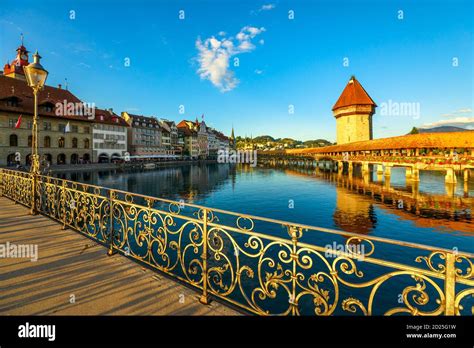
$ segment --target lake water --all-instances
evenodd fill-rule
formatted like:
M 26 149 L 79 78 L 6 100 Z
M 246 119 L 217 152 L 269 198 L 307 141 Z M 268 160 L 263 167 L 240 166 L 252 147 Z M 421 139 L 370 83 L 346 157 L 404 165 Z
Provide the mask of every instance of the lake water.
M 474 226 L 471 221 L 472 203 L 474 192 L 474 180 L 464 183 L 462 177 L 458 177 L 458 183 L 453 189 L 445 187 L 443 173 L 421 171 L 418 189 L 405 182 L 404 169 L 393 168 L 390 184 L 394 192 L 382 198 L 376 194 L 371 194 L 383 185 L 382 179 L 374 174 L 369 183 L 365 183 L 355 172 L 354 182 L 349 184 L 347 178 L 310 169 L 299 169 L 239 166 L 223 164 L 201 164 L 197 165 L 185 165 L 146 170 L 83 172 L 60 174 L 56 176 L 73 180 L 136 193 L 177 200 L 182 199 L 186 202 L 248 214 L 311 225 L 436 246 L 474 252 Z M 416 196 L 417 203 L 411 198 Z

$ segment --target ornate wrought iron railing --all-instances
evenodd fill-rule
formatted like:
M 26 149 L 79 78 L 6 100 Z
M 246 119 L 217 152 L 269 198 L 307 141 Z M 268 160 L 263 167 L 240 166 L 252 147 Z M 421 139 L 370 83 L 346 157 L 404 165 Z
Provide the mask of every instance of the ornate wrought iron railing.
M 181 280 L 201 293 L 201 302 L 206 303 L 214 297 L 248 312 L 263 315 L 341 315 L 345 314 L 382 315 L 406 314 L 417 315 L 472 315 L 474 310 L 474 255 L 469 253 L 297 224 L 152 197 L 39 175 L 34 181 L 30 174 L 2 169 L 0 173 L 0 194 L 32 208 L 32 199 L 36 196 L 33 210 L 50 217 L 106 246 L 110 255 L 117 252 Z M 34 184 L 36 195 L 32 195 Z

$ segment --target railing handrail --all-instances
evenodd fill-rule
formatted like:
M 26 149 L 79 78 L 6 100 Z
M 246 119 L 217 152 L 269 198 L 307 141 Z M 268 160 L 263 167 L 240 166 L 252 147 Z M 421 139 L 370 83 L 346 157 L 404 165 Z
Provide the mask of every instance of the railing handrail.
M 107 187 L 84 183 L 74 181 L 45 175 L 39 175 L 39 177 L 64 181 L 76 185 L 81 185 L 103 190 L 115 192 L 151 200 L 191 207 L 201 210 L 206 209 L 219 213 L 251 219 L 287 226 L 293 226 L 307 230 L 311 230 L 348 237 L 361 237 L 369 240 L 387 244 L 396 245 L 417 249 L 429 251 L 440 251 L 448 253 L 453 253 L 464 256 L 474 258 L 474 253 L 449 249 L 435 246 L 403 241 L 381 237 L 369 236 L 358 233 L 342 231 L 321 227 L 281 220 L 263 217 L 242 213 L 238 213 L 217 208 L 190 203 L 186 203 L 178 201 L 135 193 Z M 24 172 L 12 170 L 6 170 L 15 173 L 29 174 Z M 265 233 L 253 231 L 248 231 L 265 235 Z M 107 193 L 102 197 L 107 199 Z M 173 214 L 178 217 L 183 215 Z M 1 172 L 6 169 L 0 168 Z M 284 240 L 290 241 L 288 238 Z

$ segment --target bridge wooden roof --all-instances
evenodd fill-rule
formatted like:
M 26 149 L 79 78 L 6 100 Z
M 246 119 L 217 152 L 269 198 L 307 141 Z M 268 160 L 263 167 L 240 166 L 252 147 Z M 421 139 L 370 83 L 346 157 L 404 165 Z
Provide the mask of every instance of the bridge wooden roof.
M 428 133 L 412 134 L 408 135 L 370 140 L 337 145 L 328 146 L 316 148 L 300 149 L 290 149 L 284 151 L 289 154 L 314 153 L 341 152 L 350 151 L 364 151 L 377 150 L 400 149 L 433 148 L 474 148 L 474 131 L 466 131 L 462 132 Z

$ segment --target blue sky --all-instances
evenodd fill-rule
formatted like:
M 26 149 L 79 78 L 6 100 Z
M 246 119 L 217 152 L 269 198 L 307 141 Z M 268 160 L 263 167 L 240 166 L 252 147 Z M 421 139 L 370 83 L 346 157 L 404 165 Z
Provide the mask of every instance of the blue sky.
M 98 107 L 168 118 L 178 121 L 184 118 L 193 119 L 204 114 L 207 123 L 229 134 L 233 124 L 237 135 L 254 135 L 269 134 L 276 137 L 291 137 L 304 140 L 319 138 L 335 141 L 335 123 L 331 109 L 351 75 L 355 75 L 379 106 L 374 119 L 374 134 L 375 138 L 405 134 L 414 126 L 450 124 L 473 128 L 473 1 L 220 1 L 214 0 L 170 1 L 29 1 L 15 2 L 0 0 L 0 58 L 2 64 L 13 59 L 22 32 L 25 38 L 25 46 L 31 51 L 38 49 L 43 58 L 42 63 L 49 71 L 48 84 L 57 85 L 67 78 L 69 89 L 84 101 L 95 103 Z M 396 113 L 396 109 L 386 109 L 387 105 L 410 106 L 409 112 Z M 289 19 L 289 10 L 294 12 L 294 19 Z M 184 11 L 184 19 L 179 18 L 180 10 Z M 179 113 L 182 104 L 185 112 Z

